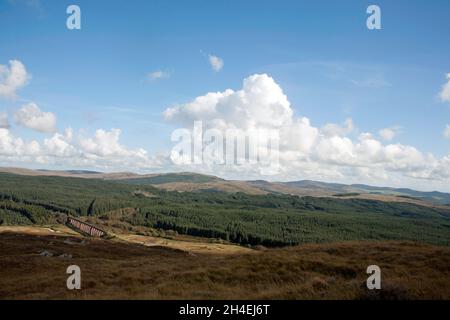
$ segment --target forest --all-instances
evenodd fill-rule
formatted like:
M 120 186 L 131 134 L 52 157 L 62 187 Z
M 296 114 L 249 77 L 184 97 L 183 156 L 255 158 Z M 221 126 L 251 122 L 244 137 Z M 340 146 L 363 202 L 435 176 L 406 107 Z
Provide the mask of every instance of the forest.
M 443 245 L 450 245 L 450 208 L 431 206 L 424 206 L 401 202 L 386 202 L 373 200 L 315 197 L 304 197 L 277 194 L 255 195 L 240 193 L 212 192 L 188 192 L 164 191 L 144 183 L 77 178 L 42 176 L 27 176 L 4 173 L 0 173 L 0 225 L 25 225 L 29 224 L 50 225 L 56 223 L 58 215 L 71 215 L 79 217 L 92 217 L 103 219 L 120 209 L 133 209 L 120 218 L 131 225 L 163 230 L 172 230 L 182 234 L 225 240 L 243 245 L 260 245 L 272 247 L 309 243 L 330 242 L 348 240 L 404 240 Z

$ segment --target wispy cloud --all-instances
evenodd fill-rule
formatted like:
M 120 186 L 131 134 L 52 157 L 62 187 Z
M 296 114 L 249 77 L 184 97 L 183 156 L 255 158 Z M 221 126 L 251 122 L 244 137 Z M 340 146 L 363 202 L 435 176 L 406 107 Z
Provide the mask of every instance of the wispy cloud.
M 391 87 L 392 85 L 388 81 L 384 79 L 384 77 L 380 75 L 375 75 L 377 76 L 368 77 L 364 79 L 360 80 L 350 80 L 351 83 L 358 87 L 375 89 L 380 88 L 387 87 Z
M 443 133 L 444 137 L 448 139 L 450 139 L 450 125 L 447 125 Z
M 211 55 L 210 53 L 209 58 L 209 62 L 212 68 L 215 72 L 217 72 L 221 71 L 224 65 L 224 60 L 219 57 L 215 55 Z
M 388 80 L 386 75 L 389 71 L 385 66 L 374 64 L 363 64 L 345 61 L 323 60 L 308 60 L 306 61 L 300 61 L 285 63 L 272 64 L 263 66 L 259 69 L 264 70 L 268 70 L 272 72 L 280 72 L 293 71 L 320 77 L 323 79 L 328 80 L 337 81 L 341 83 L 347 83 L 357 87 L 374 88 L 391 87 L 392 83 Z
M 439 94 L 439 96 L 442 102 L 446 102 L 450 103 L 450 73 L 446 74 L 447 82 L 443 85 L 441 90 Z
M 45 16 L 46 12 L 41 0 L 8 0 L 9 3 L 13 5 L 20 5 L 25 6 L 38 13 L 38 16 L 41 18 Z
M 401 129 L 401 127 L 399 126 L 395 126 L 391 127 L 382 129 L 378 132 L 380 137 L 384 140 L 386 141 L 390 141 L 394 139 Z
M 163 79 L 167 79 L 171 77 L 171 73 L 169 71 L 157 70 L 149 73 L 148 74 L 148 79 L 153 80 Z

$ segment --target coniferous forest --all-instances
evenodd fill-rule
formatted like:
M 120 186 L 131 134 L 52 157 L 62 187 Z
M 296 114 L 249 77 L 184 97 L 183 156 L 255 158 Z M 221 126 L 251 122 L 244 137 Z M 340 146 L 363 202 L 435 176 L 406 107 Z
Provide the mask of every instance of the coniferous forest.
M 244 245 L 284 246 L 305 243 L 328 242 L 344 240 L 404 240 L 443 245 L 450 245 L 450 209 L 443 207 L 422 206 L 410 203 L 378 201 L 374 200 L 326 198 L 271 194 L 261 195 L 252 195 L 241 193 L 209 192 L 188 192 L 164 191 L 149 185 L 132 183 L 126 181 L 40 176 L 26 176 L 0 173 L 0 225 L 55 224 L 59 215 L 68 215 L 101 219 L 121 209 L 127 209 L 128 214 L 120 216 L 122 220 L 132 225 L 164 230 L 172 230 L 182 234 L 211 238 L 217 238 Z

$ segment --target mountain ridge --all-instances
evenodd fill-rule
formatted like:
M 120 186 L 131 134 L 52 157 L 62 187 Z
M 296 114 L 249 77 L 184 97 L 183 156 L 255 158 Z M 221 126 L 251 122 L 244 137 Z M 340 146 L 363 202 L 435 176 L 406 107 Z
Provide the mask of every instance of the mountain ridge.
M 265 194 L 269 193 L 282 194 L 288 194 L 302 196 L 353 198 L 360 198 L 386 201 L 405 202 L 450 206 L 450 193 L 435 191 L 420 191 L 409 188 L 382 187 L 363 184 L 351 184 L 333 183 L 310 180 L 303 180 L 283 182 L 274 182 L 263 180 L 228 180 L 212 175 L 190 172 L 177 172 L 142 174 L 130 172 L 115 172 L 109 173 L 86 170 L 50 170 L 40 169 L 36 170 L 14 167 L 0 167 L 0 172 L 33 176 L 56 176 L 80 178 L 110 180 L 130 184 L 146 184 L 170 191 L 196 192 L 208 191 L 229 192 L 233 193 L 240 192 L 251 194 Z

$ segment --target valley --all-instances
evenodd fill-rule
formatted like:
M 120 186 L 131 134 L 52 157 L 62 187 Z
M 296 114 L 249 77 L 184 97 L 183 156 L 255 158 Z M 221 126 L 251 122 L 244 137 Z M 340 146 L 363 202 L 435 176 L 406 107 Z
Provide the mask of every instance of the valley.
M 109 179 L 103 173 L 69 172 L 60 175 L 33 171 L 33 174 L 0 172 L 0 266 L 3 274 L 0 280 L 0 299 L 322 299 L 449 299 L 450 275 L 450 208 L 434 201 L 404 196 L 405 201 L 393 201 L 395 194 L 385 195 L 383 200 L 348 192 L 339 194 L 333 189 L 334 196 L 304 196 L 263 190 L 260 182 L 239 182 L 258 185 L 260 192 L 247 192 L 231 187 L 235 182 L 228 182 L 229 191 L 201 189 L 184 190 L 160 188 L 169 184 L 221 184 L 220 178 L 183 173 L 130 178 L 130 174 L 113 174 L 121 178 Z M 105 237 L 88 237 L 65 225 L 68 215 L 107 231 Z M 368 291 L 365 285 L 367 265 L 378 264 L 383 271 L 383 291 Z M 67 265 L 79 265 L 82 271 L 82 291 L 68 291 L 65 285 Z

